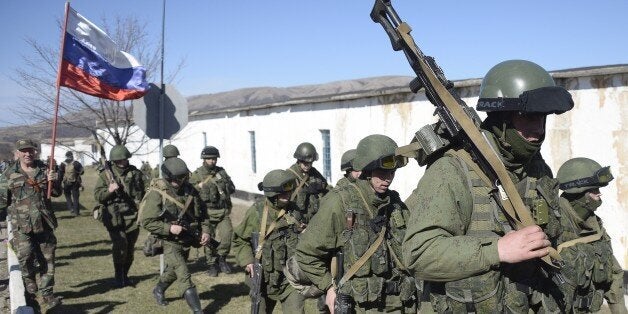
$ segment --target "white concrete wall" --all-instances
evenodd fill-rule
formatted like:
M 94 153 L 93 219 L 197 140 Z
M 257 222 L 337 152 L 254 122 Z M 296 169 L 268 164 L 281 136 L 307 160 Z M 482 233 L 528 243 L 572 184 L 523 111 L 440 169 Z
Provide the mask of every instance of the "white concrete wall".
M 333 185 L 342 175 L 340 169 L 340 157 L 347 150 L 355 147 L 361 138 L 374 133 L 379 133 L 391 136 L 400 146 L 409 143 L 415 132 L 424 125 L 436 121 L 432 115 L 434 108 L 422 94 L 399 93 L 390 95 L 330 102 L 277 107 L 232 113 L 214 114 L 192 121 L 169 142 L 178 146 L 184 160 L 192 171 L 201 165 L 200 153 L 204 145 L 203 131 L 207 133 L 207 144 L 218 147 L 222 156 L 217 163 L 226 169 L 232 177 L 237 189 L 257 193 L 257 184 L 269 170 L 280 168 L 287 168 L 295 161 L 292 155 L 299 142 L 308 141 L 315 145 L 322 158 L 322 140 L 321 129 L 329 129 L 331 138 L 332 180 Z M 618 74 L 610 76 L 584 77 L 563 79 L 563 83 L 571 92 L 575 101 L 575 109 L 560 116 L 549 116 L 547 124 L 548 133 L 542 151 L 545 159 L 555 173 L 563 162 L 574 157 L 586 157 L 594 159 L 604 165 L 610 165 L 616 179 L 604 189 L 604 204 L 598 213 L 603 218 L 607 231 L 611 235 L 616 256 L 624 269 L 628 269 L 628 213 L 626 209 L 628 201 L 628 150 L 625 138 L 628 133 L 628 91 L 626 74 Z M 400 193 L 403 199 L 410 195 L 424 171 L 412 160 L 408 166 L 398 171 L 392 187 Z M 479 85 L 460 89 L 460 93 L 468 104 L 475 106 Z M 256 143 L 257 173 L 252 172 L 249 131 L 255 131 Z M 142 156 L 134 156 L 132 163 L 139 167 L 140 160 L 149 160 L 153 166 L 158 159 L 155 149 L 152 153 Z M 322 159 L 313 164 L 319 171 L 323 171 Z M 149 141 L 153 148 L 157 145 L 156 141 Z

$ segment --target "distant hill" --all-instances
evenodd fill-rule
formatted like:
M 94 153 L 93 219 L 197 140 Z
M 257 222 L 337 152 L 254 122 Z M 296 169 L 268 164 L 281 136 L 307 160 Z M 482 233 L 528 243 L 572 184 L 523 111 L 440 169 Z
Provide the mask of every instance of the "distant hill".
M 40 143 L 43 141 L 50 140 L 52 132 L 52 128 L 51 124 L 43 122 L 29 125 L 6 127 L 0 128 L 0 159 L 10 159 L 14 157 L 12 152 L 16 141 L 23 138 L 30 138 Z M 84 137 L 90 136 L 90 132 L 84 129 L 59 124 L 57 128 L 57 138 L 59 139 L 63 138 Z

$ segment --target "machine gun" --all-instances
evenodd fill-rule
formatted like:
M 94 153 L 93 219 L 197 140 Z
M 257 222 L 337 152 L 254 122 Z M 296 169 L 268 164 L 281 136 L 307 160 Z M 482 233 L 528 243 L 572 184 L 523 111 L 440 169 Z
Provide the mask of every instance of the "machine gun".
M 262 296 L 261 294 L 262 276 L 262 268 L 259 257 L 257 259 L 257 252 L 262 248 L 258 248 L 259 244 L 259 232 L 253 232 L 251 238 L 251 245 L 255 258 L 251 275 L 251 289 L 250 293 L 251 301 L 251 314 L 258 314 Z
M 344 275 L 344 255 L 342 251 L 336 252 L 336 275 L 335 279 L 336 291 L 336 297 L 334 303 L 334 313 L 340 314 L 344 314 L 353 313 L 353 300 L 350 295 L 343 294 L 339 293 L 339 282 Z
M 477 114 L 471 107 L 467 106 L 454 89 L 454 84 L 447 79 L 433 57 L 425 56 L 415 43 L 410 33 L 412 29 L 407 23 L 402 21 L 391 4 L 391 0 L 376 0 L 370 15 L 373 21 L 380 24 L 386 32 L 395 51 L 403 50 L 406 57 L 417 77 L 410 82 L 410 90 L 416 94 L 422 87 L 428 99 L 437 108 L 435 113 L 439 119 L 438 123 L 421 130 L 417 134 L 423 131 L 431 131 L 439 136 L 422 137 L 423 141 L 417 135 L 417 142 L 398 149 L 397 154 L 407 156 L 417 157 L 421 154 L 412 155 L 411 151 L 423 151 L 427 156 L 432 153 L 445 150 L 449 144 L 454 143 L 461 145 L 488 178 L 495 191 L 494 197 L 501 205 L 502 210 L 512 226 L 517 230 L 535 224 L 532 214 L 525 206 L 503 163 L 479 129 L 479 118 Z M 544 262 L 553 267 L 558 267 L 561 259 L 556 249 L 550 248 L 550 254 L 542 258 Z

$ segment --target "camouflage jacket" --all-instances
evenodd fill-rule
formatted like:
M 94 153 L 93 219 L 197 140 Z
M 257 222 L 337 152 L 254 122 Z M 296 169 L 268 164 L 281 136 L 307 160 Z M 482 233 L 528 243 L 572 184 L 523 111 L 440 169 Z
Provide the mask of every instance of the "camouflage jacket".
M 303 173 L 298 163 L 296 163 L 286 170 L 296 177 L 297 181 L 296 180 L 297 187 L 291 195 L 291 199 L 298 207 L 314 214 L 318 211 L 320 204 L 320 200 L 328 191 L 328 184 L 326 180 L 316 168 L 312 167 L 308 173 Z
M 182 224 L 191 231 L 198 231 L 209 234 L 209 222 L 204 202 L 200 199 L 198 191 L 190 184 L 186 184 L 180 189 L 176 190 L 168 183 L 163 179 L 154 179 L 146 195 L 142 201 L 140 207 L 140 221 L 144 229 L 157 236 L 168 241 L 182 244 L 187 246 L 199 243 L 191 243 L 199 239 L 193 239 L 193 235 L 189 233 L 177 236 L 170 233 L 170 226 L 174 223 Z M 189 196 L 192 196 L 192 202 L 182 215 L 183 208 L 178 204 L 185 205 Z M 182 216 L 179 222 L 176 221 Z M 165 193 L 169 197 L 164 197 Z M 176 200 L 179 204 L 172 201 Z
M 283 273 L 283 266 L 288 258 L 294 254 L 294 250 L 297 244 L 299 235 L 305 227 L 307 221 L 307 213 L 299 209 L 294 203 L 290 202 L 285 208 L 285 214 L 279 217 L 281 210 L 273 205 L 264 197 L 256 202 L 248 209 L 242 222 L 234 229 L 233 250 L 238 264 L 244 267 L 254 262 L 254 254 L 251 244 L 252 232 L 260 232 L 265 203 L 267 204 L 268 212 L 266 227 L 267 236 L 262 247 L 261 264 L 264 271 L 263 278 L 267 295 L 273 298 L 283 294 L 289 286 L 288 282 Z M 269 233 L 270 225 L 274 225 L 273 230 Z M 260 243 L 262 238 L 260 234 Z
M 196 187 L 199 191 L 202 199 L 206 204 L 209 209 L 231 209 L 232 205 L 230 195 L 235 192 L 235 187 L 230 177 L 227 173 L 224 168 L 216 166 L 211 169 L 203 164 L 193 172 L 190 179 L 190 183 Z
M 8 209 L 8 213 L 11 217 L 12 229 L 24 233 L 28 233 L 32 232 L 37 233 L 56 228 L 57 224 L 56 218 L 52 209 L 50 200 L 47 197 L 47 169 L 45 164 L 39 160 L 36 160 L 34 165 L 35 171 L 31 178 L 22 170 L 19 162 L 14 163 L 0 175 L 0 210 L 4 211 Z M 58 196 L 62 193 L 59 182 L 52 182 L 52 196 Z

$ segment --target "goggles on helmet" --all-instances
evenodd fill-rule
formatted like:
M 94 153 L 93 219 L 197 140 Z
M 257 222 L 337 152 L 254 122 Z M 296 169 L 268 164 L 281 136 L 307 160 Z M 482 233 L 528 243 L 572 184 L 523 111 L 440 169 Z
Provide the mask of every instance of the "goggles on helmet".
M 396 155 L 392 155 L 384 157 L 383 157 L 377 160 L 378 165 L 377 166 L 382 169 L 387 170 L 391 170 L 395 169 L 400 168 L 406 165 L 408 160 L 407 157 Z
M 281 193 L 291 191 L 294 189 L 295 184 L 294 180 L 290 180 L 283 183 L 279 186 L 269 187 L 263 187 L 263 191 L 266 192 L 270 192 Z
M 614 179 L 609 166 L 598 169 L 593 176 L 589 177 L 582 178 L 570 181 L 560 184 L 560 189 L 565 190 L 575 188 L 591 186 L 604 186 Z

